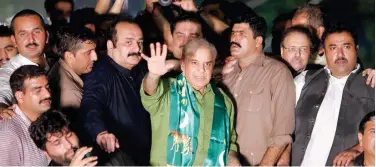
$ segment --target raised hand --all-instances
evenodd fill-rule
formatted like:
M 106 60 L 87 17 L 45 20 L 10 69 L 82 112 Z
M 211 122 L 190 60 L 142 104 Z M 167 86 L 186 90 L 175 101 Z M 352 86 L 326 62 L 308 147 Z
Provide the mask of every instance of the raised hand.
M 167 51 L 167 46 L 164 44 L 162 48 L 161 47 L 160 43 L 156 43 L 156 46 L 153 45 L 155 44 L 150 44 L 151 57 L 148 57 L 143 54 L 141 55 L 143 59 L 144 59 L 147 61 L 149 73 L 156 76 L 161 76 L 173 69 L 174 65 L 170 63 L 166 63 Z
M 197 12 L 198 10 L 195 4 L 194 0 L 182 0 L 180 1 L 174 1 L 173 4 L 177 6 L 179 6 L 184 10 L 190 12 Z
M 158 3 L 158 0 L 146 0 L 146 10 L 150 13 L 154 12 L 153 11 L 154 6 L 155 8 L 154 3 Z
M 113 133 L 108 133 L 107 131 L 101 132 L 103 133 L 98 134 L 96 139 L 97 143 L 101 148 L 103 150 L 106 152 L 110 153 L 115 151 L 115 149 L 120 147 L 118 140 L 115 135 L 111 134 Z
M 84 158 L 86 154 L 92 151 L 92 150 L 91 146 L 90 148 L 86 147 L 81 147 L 83 148 L 80 148 L 76 151 L 74 156 L 73 157 L 69 166 L 95 166 L 97 163 L 97 157 L 95 156 L 88 157 Z

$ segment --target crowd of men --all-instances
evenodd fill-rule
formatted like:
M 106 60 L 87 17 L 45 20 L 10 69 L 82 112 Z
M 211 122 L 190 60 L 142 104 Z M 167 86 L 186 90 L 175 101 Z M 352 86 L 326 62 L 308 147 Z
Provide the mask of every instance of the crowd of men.
M 0 166 L 46 166 L 50 165 L 91 166 L 99 165 L 112 166 L 140 165 L 145 166 L 290 166 L 349 166 L 375 166 L 375 112 L 374 69 L 364 69 L 358 56 L 359 44 L 356 31 L 343 23 L 335 22 L 325 24 L 324 12 L 316 5 L 309 4 L 298 7 L 291 18 L 287 19 L 280 34 L 278 55 L 264 52 L 267 29 L 266 20 L 241 2 L 228 2 L 220 0 L 204 0 L 199 8 L 193 0 L 174 1 L 169 7 L 162 7 L 157 0 L 146 0 L 146 9 L 133 19 L 119 14 L 125 0 L 116 0 L 110 9 L 110 0 L 98 0 L 96 7 L 74 10 L 74 0 L 46 0 L 45 5 L 51 24 L 45 24 L 41 14 L 27 8 L 14 15 L 9 27 L 0 25 Z

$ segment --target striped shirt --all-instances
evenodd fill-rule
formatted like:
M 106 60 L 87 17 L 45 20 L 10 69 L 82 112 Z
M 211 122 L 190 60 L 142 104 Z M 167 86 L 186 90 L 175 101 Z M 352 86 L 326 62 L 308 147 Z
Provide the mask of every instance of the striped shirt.
M 11 119 L 4 119 L 0 124 L 0 166 L 47 166 L 49 163 L 49 161 L 45 155 L 35 144 L 31 138 L 28 129 L 31 123 L 31 122 L 21 110 L 17 105 L 15 111 L 16 115 Z
M 13 100 L 13 95 L 11 90 L 9 81 L 10 77 L 15 70 L 22 66 L 27 65 L 34 65 L 38 66 L 39 65 L 31 61 L 25 57 L 19 54 L 18 55 L 14 57 L 6 64 L 0 68 L 0 102 L 9 106 L 12 104 Z M 49 68 L 47 62 L 46 64 L 46 72 Z

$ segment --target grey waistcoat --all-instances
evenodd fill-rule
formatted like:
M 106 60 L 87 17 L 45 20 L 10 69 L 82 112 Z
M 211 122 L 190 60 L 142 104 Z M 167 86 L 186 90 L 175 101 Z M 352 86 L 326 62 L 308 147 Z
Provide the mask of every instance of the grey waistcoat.
M 374 99 L 374 89 L 367 85 L 366 84 L 366 78 L 362 76 L 361 71 L 358 70 L 357 72 L 350 75 L 344 87 L 337 126 L 333 143 L 325 166 L 331 166 L 336 155 L 345 150 L 357 144 L 358 142 L 357 136 L 359 123 L 364 116 L 368 113 L 375 110 Z M 301 165 L 312 133 L 318 111 L 323 100 L 328 87 L 329 75 L 327 71 L 323 68 L 317 71 L 308 71 L 305 79 L 306 81 L 296 107 L 295 138 L 292 147 L 292 165 L 297 166 Z

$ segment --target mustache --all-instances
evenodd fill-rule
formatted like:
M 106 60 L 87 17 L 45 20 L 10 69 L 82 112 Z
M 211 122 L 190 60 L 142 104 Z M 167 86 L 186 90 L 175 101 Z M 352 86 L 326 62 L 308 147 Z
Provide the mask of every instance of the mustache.
M 343 60 L 347 62 L 348 61 L 345 57 L 341 57 L 339 58 L 334 62 L 337 63 L 339 62 L 337 61 L 342 61 Z
M 301 62 L 303 60 L 301 59 L 303 58 L 299 57 L 296 56 L 292 58 L 291 61 L 297 61 Z
M 40 104 L 43 102 L 49 100 L 47 101 L 51 101 L 51 98 L 44 98 L 46 99 L 42 99 L 39 103 Z
M 232 41 L 230 42 L 230 46 L 235 45 L 239 47 L 241 47 L 241 45 L 239 43 Z
M 141 56 L 141 53 L 139 52 L 133 52 L 131 53 L 130 54 L 129 52 L 128 57 L 133 56 Z
M 38 44 L 33 42 L 34 43 L 30 43 L 25 46 L 27 47 L 34 46 L 38 47 L 36 46 L 40 46 Z

